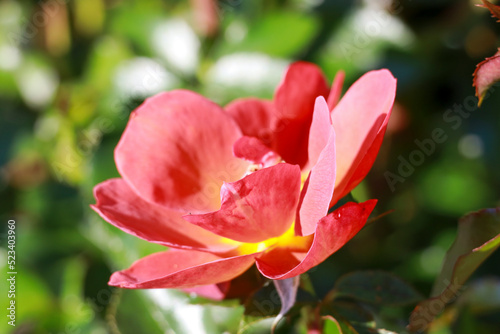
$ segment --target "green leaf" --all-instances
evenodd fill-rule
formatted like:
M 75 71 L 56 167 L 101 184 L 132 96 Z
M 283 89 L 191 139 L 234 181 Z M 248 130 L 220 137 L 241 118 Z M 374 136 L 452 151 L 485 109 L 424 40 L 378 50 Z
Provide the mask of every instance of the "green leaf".
M 266 285 L 252 294 L 250 296 L 244 303 L 245 311 L 245 315 L 254 318 L 275 317 L 279 312 L 281 307 L 280 298 L 278 293 L 272 284 L 266 284 Z
M 500 244 L 499 233 L 500 235 L 500 208 L 495 209 L 485 209 L 462 217 L 459 221 L 457 236 L 454 243 L 448 251 L 446 255 L 441 273 L 434 286 L 431 295 L 436 296 L 440 294 L 449 286 L 449 282 L 456 278 L 463 284 L 468 278 L 479 266 Z
M 500 208 L 494 209 L 486 209 L 466 215 L 459 220 L 458 232 L 455 241 L 447 253 L 443 265 L 441 273 L 436 281 L 430 298 L 420 303 L 413 312 L 410 318 L 410 328 L 415 331 L 420 331 L 424 330 L 437 314 L 442 312 L 447 303 L 451 302 L 460 294 L 464 284 L 472 274 L 500 245 Z
M 420 294 L 412 287 L 400 278 L 390 273 L 381 271 L 358 271 L 343 276 L 337 281 L 333 291 L 334 297 L 346 297 L 369 303 L 385 305 L 404 305 L 413 303 L 422 299 Z
M 263 318 L 259 319 L 255 319 L 251 321 L 248 321 L 248 319 L 240 321 L 240 327 L 237 333 L 240 334 L 256 334 L 269 333 L 271 327 L 274 320 L 271 318 Z
M 302 13 L 288 12 L 279 11 L 281 12 L 271 12 L 250 26 L 248 35 L 239 43 L 235 45 L 228 45 L 222 50 L 224 54 L 241 51 L 262 52 L 271 56 L 282 57 L 288 57 L 292 56 L 305 48 L 317 32 L 319 27 L 318 23 L 313 16 L 306 15 Z M 286 28 L 286 34 L 282 33 Z
M 355 328 L 359 326 L 367 328 L 375 328 L 376 326 L 375 320 L 373 314 L 365 307 L 359 303 L 351 300 L 342 299 L 334 301 L 331 306 L 333 313 L 339 321 L 347 321 Z
M 329 315 L 323 317 L 324 321 L 323 334 L 397 334 L 394 332 L 383 329 L 380 329 L 364 327 L 356 327 L 345 321 L 336 319 Z
M 112 301 L 112 312 L 107 314 L 107 325 L 111 333 L 131 334 L 143 331 L 150 333 L 154 333 L 162 331 L 173 330 L 180 334 L 184 332 L 178 331 L 177 324 L 173 319 L 169 319 L 168 326 L 166 321 L 161 322 L 154 318 L 152 304 L 140 290 L 133 290 L 117 289 L 117 296 L 116 300 Z M 158 314 L 156 318 L 161 318 Z
M 358 334 L 398 334 L 395 332 L 389 331 L 385 329 L 368 328 L 364 327 L 358 327 L 355 327 Z
M 326 321 L 324 321 L 323 333 L 326 334 L 348 334 L 348 332 L 343 332 L 340 324 L 334 317 L 330 316 L 326 316 L 322 318 Z M 356 332 L 351 332 L 354 333 Z
M 377 324 L 375 320 L 375 317 L 367 307 L 361 303 L 350 300 L 343 299 L 334 301 L 330 306 L 330 309 L 335 317 L 335 321 L 340 328 L 340 333 L 347 334 L 355 333 L 356 334 L 387 334 L 394 333 L 383 329 L 377 328 Z M 330 321 L 325 321 L 325 329 L 327 327 L 335 334 L 333 326 L 331 323 L 333 317 L 329 315 L 322 318 Z
M 125 36 L 128 40 L 133 42 L 134 46 L 138 47 L 140 51 L 139 53 L 147 53 L 151 52 L 150 37 L 154 27 L 157 23 L 161 21 L 164 16 L 165 10 L 163 1 L 154 0 L 153 1 L 143 2 L 130 2 L 124 3 L 116 8 L 113 15 L 110 15 L 109 23 L 109 29 L 114 35 L 121 36 Z M 129 23 L 134 22 L 134 24 Z

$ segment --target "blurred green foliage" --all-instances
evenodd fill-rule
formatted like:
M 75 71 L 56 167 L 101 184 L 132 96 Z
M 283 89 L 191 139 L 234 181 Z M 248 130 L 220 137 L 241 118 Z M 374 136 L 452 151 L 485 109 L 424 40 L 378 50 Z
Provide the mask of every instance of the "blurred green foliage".
M 165 0 L 71 0 L 23 1 L 1 0 L 0 5 L 0 165 L 2 270 L 6 274 L 7 219 L 17 221 L 17 326 L 13 329 L 2 316 L 0 332 L 25 333 L 213 333 L 232 332 L 240 323 L 244 309 L 229 301 L 228 306 L 191 304 L 193 298 L 177 291 L 120 291 L 106 285 L 112 271 L 125 268 L 140 257 L 161 249 L 109 226 L 90 209 L 93 185 L 117 175 L 112 152 L 125 126 L 130 112 L 148 96 L 163 90 L 186 88 L 199 92 L 223 105 L 235 98 L 247 96 L 271 97 L 288 63 L 300 59 L 318 63 L 330 79 L 341 69 L 346 72 L 346 87 L 367 70 L 388 67 L 398 79 L 397 102 L 381 153 L 367 179 L 352 193 L 357 200 L 378 198 L 377 213 L 396 210 L 363 229 L 349 244 L 308 275 L 318 296 L 325 296 L 340 276 L 355 270 L 378 269 L 393 271 L 427 296 L 456 233 L 457 219 L 466 212 L 500 205 L 500 113 L 500 92 L 494 91 L 478 110 L 470 77 L 477 63 L 497 51 L 500 29 L 486 10 L 474 7 L 473 0 L 352 1 L 342 0 L 218 0 L 212 19 L 219 23 L 215 34 L 203 28 L 195 1 Z M 495 254 L 472 276 L 471 287 L 458 297 L 457 307 L 447 309 L 432 329 L 431 333 L 499 333 L 500 254 Z M 411 308 L 385 309 L 387 317 L 399 320 L 387 325 L 390 330 L 403 331 Z M 415 142 L 431 138 L 434 129 L 442 129 L 447 138 L 428 154 Z M 387 172 L 403 177 L 391 187 L 387 179 Z M 7 304 L 6 281 L 2 279 L 2 310 Z M 402 160 L 412 165 L 401 173 Z M 327 331 L 336 334 L 337 326 L 332 323 Z M 423 158 L 417 163 L 418 150 Z M 261 332 L 257 327 L 248 332 Z

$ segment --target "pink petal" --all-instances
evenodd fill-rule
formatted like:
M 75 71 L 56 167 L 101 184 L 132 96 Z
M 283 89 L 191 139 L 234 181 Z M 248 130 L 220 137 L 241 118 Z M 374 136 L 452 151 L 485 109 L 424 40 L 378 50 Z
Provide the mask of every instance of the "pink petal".
M 181 214 L 177 212 L 169 210 L 162 206 L 147 202 L 136 194 L 123 179 L 112 179 L 97 185 L 94 189 L 94 193 L 97 203 L 91 206 L 100 216 L 111 224 L 130 234 L 145 240 L 171 247 L 205 250 L 216 252 L 226 252 L 238 246 L 223 243 L 221 237 L 192 224 L 182 219 Z
M 336 170 L 335 151 L 335 135 L 333 127 L 331 123 L 328 105 L 323 97 L 318 97 L 316 101 L 309 139 L 309 163 L 313 166 L 301 194 L 295 228 L 296 235 L 302 236 L 311 234 L 315 232 L 317 222 L 326 215 L 329 209 L 329 205 L 334 191 Z
M 223 300 L 226 296 L 229 290 L 232 281 L 229 281 L 216 284 L 204 285 L 192 288 L 183 289 L 184 292 L 190 293 L 194 293 L 202 297 L 217 301 Z
M 329 141 L 330 137 L 335 135 L 330 116 L 329 108 L 324 98 L 320 96 L 316 100 L 309 138 L 308 143 L 308 162 L 311 169 L 317 164 Z
M 365 224 L 368 217 L 375 206 L 377 200 L 370 200 L 359 204 L 351 202 L 346 204 L 319 221 L 312 245 L 307 254 L 294 252 L 285 248 L 275 248 L 265 253 L 256 259 L 258 270 L 265 276 L 271 279 L 285 279 L 299 275 L 319 264 L 343 246 L 358 233 Z
M 330 110 L 333 110 L 336 105 L 337 105 L 340 98 L 341 97 L 342 89 L 345 77 L 345 72 L 341 71 L 338 71 L 334 79 L 330 93 L 327 100 Z
M 255 137 L 261 140 L 265 145 L 270 147 L 273 139 L 272 125 L 275 117 L 274 104 L 270 101 L 262 100 L 255 98 L 247 98 L 243 99 L 239 99 L 232 102 L 225 107 L 226 112 L 230 114 L 239 126 L 242 132 L 246 136 Z
M 133 263 L 131 267 L 122 271 L 116 272 L 112 275 L 108 284 L 112 286 L 117 286 L 123 288 L 138 289 L 161 288 L 176 288 L 185 289 L 205 285 L 216 284 L 230 280 L 238 276 L 247 270 L 254 262 L 255 254 L 227 258 L 223 258 L 213 254 L 203 252 L 179 250 L 172 249 L 167 251 L 153 254 L 143 258 Z
M 260 140 L 257 138 L 244 136 L 237 140 L 233 148 L 233 154 L 237 157 L 260 165 L 266 167 L 272 166 L 276 164 L 281 161 L 281 159 L 278 154 L 273 151 Z
M 346 195 L 360 183 L 366 176 L 370 170 L 372 166 L 375 161 L 384 138 L 387 122 L 385 122 L 384 126 L 381 132 L 377 134 L 364 156 L 360 159 L 360 162 L 356 169 L 350 174 L 350 178 L 348 182 L 340 185 L 336 185 L 336 187 L 330 206 L 333 206 L 340 199 Z
M 396 80 L 388 70 L 370 71 L 353 84 L 332 112 L 332 122 L 335 129 L 336 139 L 337 168 L 336 187 L 332 204 L 347 194 L 366 176 L 372 165 L 379 150 L 395 98 L 396 86 Z
M 180 211 L 205 212 L 219 208 L 220 204 L 219 194 L 222 183 L 238 180 L 245 172 L 248 164 L 232 155 L 232 145 L 242 134 L 235 123 L 220 107 L 199 95 L 189 91 L 177 90 L 171 92 L 159 94 L 147 100 L 132 114 L 126 129 L 115 151 L 115 158 L 118 170 L 123 177 L 141 197 L 148 201 L 164 205 L 171 209 Z
M 214 233 L 233 240 L 250 243 L 255 243 L 280 236 L 289 229 L 293 221 L 300 191 L 300 170 L 298 166 L 281 163 L 272 167 L 261 169 L 236 182 L 223 185 L 221 193 L 222 197 L 222 206 L 220 210 L 212 213 L 205 214 L 184 216 L 185 219 Z
M 321 71 L 316 65 L 305 62 L 296 62 L 291 65 L 288 70 L 283 81 L 277 90 L 274 98 L 276 108 L 277 118 L 273 127 L 275 140 L 273 148 L 286 162 L 304 167 L 307 161 L 307 145 L 315 100 L 319 96 L 328 96 L 329 90 L 327 83 Z

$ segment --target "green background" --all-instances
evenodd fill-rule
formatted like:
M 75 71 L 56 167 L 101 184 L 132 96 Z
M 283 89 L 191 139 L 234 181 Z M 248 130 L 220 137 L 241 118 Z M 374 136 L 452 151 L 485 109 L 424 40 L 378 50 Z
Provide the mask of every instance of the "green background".
M 238 327 L 243 309 L 233 302 L 230 307 L 190 305 L 191 298 L 175 291 L 120 291 L 106 286 L 111 272 L 128 267 L 137 258 L 162 249 L 111 227 L 88 207 L 93 203 L 92 188 L 99 182 L 118 175 L 113 160 L 113 150 L 125 126 L 130 112 L 147 97 L 160 91 L 181 88 L 192 89 L 223 105 L 237 97 L 256 96 L 270 99 L 289 62 L 301 59 L 319 64 L 331 82 L 338 69 L 346 71 L 346 88 L 367 70 L 388 67 L 398 80 L 397 102 L 382 149 L 370 174 L 352 194 L 357 201 L 378 198 L 377 214 L 395 210 L 367 227 L 348 244 L 311 274 L 317 292 L 328 291 L 338 277 L 353 270 L 380 269 L 396 273 L 427 296 L 440 270 L 442 261 L 455 236 L 458 218 L 470 211 L 499 206 L 500 190 L 500 91 L 494 91 L 478 109 L 471 78 L 476 64 L 495 53 L 500 44 L 500 27 L 485 9 L 474 7 L 474 1 L 432 0 L 395 1 L 261 0 L 256 1 L 222 0 L 216 3 L 215 19 L 220 23 L 216 34 L 204 34 L 194 1 L 61 0 L 41 1 L 1 1 L 0 6 L 0 163 L 1 269 L 7 277 L 7 219 L 16 219 L 17 327 L 11 328 L 2 312 L 0 332 L 31 333 L 210 333 L 232 332 Z M 433 333 L 497 333 L 500 304 L 500 254 L 495 254 L 477 271 L 463 295 L 459 320 L 443 318 Z M 392 330 L 403 330 L 412 307 L 388 309 L 387 314 L 395 319 Z M 426 154 L 417 143 L 431 139 L 436 130 L 445 138 Z M 7 283 L 2 279 L 1 309 L 5 310 Z M 386 177 L 402 173 L 404 177 L 390 186 Z M 419 166 L 402 167 L 402 161 L 412 161 Z

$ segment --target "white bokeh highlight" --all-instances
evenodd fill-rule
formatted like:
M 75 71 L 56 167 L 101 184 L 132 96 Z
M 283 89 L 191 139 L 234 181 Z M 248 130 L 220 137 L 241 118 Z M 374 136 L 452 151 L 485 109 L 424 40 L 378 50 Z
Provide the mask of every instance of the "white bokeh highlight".
M 180 19 L 173 19 L 161 23 L 154 28 L 151 41 L 153 49 L 157 54 L 171 65 L 182 72 L 190 74 L 195 72 L 198 66 L 199 60 L 200 41 L 192 28 L 184 21 Z

